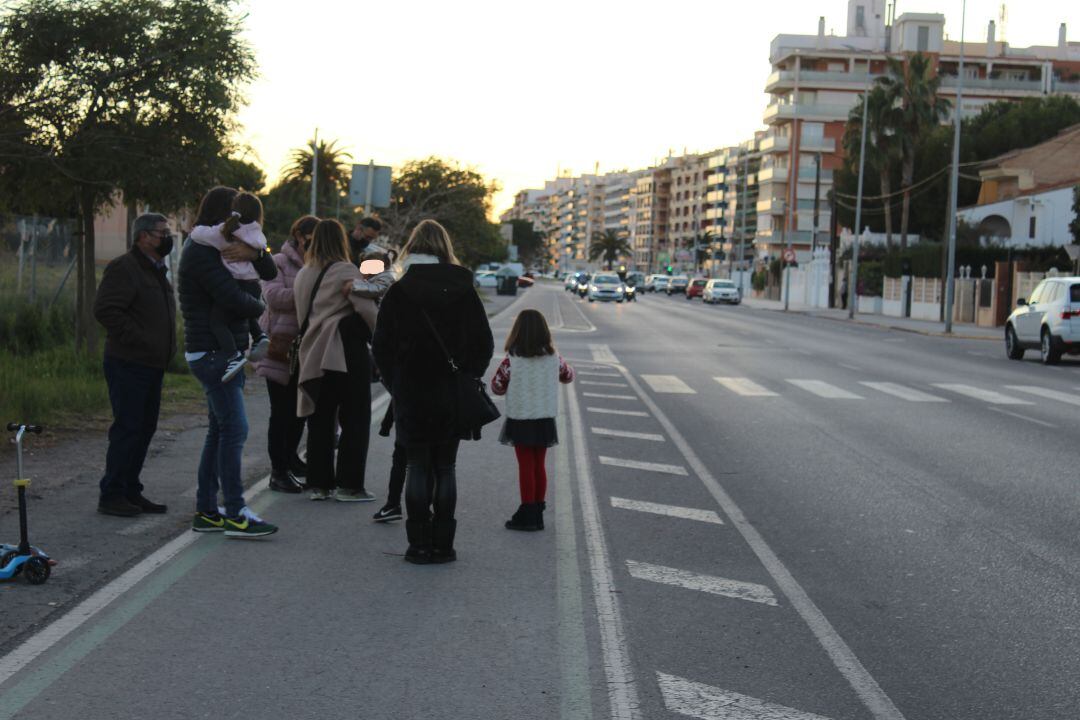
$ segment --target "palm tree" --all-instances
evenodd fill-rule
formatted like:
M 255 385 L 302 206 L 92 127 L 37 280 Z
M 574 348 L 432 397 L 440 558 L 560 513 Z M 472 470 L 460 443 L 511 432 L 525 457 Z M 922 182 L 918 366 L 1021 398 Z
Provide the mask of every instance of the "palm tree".
M 901 221 L 901 247 L 906 248 L 910 203 L 910 194 L 914 176 L 916 149 L 927 133 L 937 126 L 948 113 L 950 102 L 938 96 L 940 77 L 934 73 L 934 68 L 929 56 L 917 52 L 905 63 L 895 58 L 888 58 L 888 73 L 878 81 L 896 114 L 894 128 L 900 138 L 901 162 L 901 182 L 904 191 Z
M 347 189 L 351 180 L 351 154 L 339 147 L 336 140 L 319 140 L 318 145 L 318 156 L 317 163 L 318 181 L 317 185 L 318 203 L 325 208 L 330 207 L 336 202 L 339 194 Z M 309 192 L 312 175 L 312 145 L 310 141 L 306 146 L 294 149 L 282 174 L 282 184 L 307 185 Z
M 892 104 L 883 86 L 876 86 L 868 93 L 866 159 L 869 165 L 878 171 L 883 202 L 887 248 L 892 246 L 892 213 L 891 180 L 896 163 L 902 156 L 900 137 L 896 130 L 899 112 Z M 850 112 L 842 142 L 846 156 L 856 162 L 861 146 L 862 121 L 864 97 L 860 96 L 856 104 Z
M 594 232 L 588 251 L 589 261 L 595 261 L 603 257 L 608 266 L 608 270 L 612 269 L 613 263 L 621 256 L 630 255 L 631 248 L 626 239 L 619 236 L 615 230 L 607 230 L 603 232 Z

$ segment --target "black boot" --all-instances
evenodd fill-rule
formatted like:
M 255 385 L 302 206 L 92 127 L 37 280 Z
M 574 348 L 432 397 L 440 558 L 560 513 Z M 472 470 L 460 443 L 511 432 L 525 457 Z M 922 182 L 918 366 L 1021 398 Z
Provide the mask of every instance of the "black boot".
M 432 544 L 431 563 L 444 563 L 456 561 L 456 552 L 453 547 L 454 539 L 456 532 L 456 519 L 435 519 L 432 523 Z
M 546 502 L 542 501 L 535 505 L 536 508 L 535 513 L 536 523 L 538 527 L 538 530 L 542 530 L 546 527 L 544 526 L 543 513 L 546 509 Z
M 428 564 L 432 562 L 432 525 L 430 520 L 419 521 L 421 520 L 406 519 L 406 532 L 409 546 L 405 554 L 405 561 L 415 564 Z
M 538 504 L 529 503 L 520 505 L 518 511 L 505 523 L 505 527 L 510 530 L 527 531 L 535 531 L 541 529 L 537 524 L 539 517 Z
M 272 471 L 269 483 L 269 487 L 271 491 L 293 494 L 301 493 L 303 487 L 291 471 L 287 470 Z

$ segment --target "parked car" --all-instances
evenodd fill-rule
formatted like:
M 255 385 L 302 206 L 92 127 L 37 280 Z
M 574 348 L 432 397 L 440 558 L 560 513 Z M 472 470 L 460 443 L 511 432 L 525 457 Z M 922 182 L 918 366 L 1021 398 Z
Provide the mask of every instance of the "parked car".
M 741 302 L 741 293 L 733 280 L 725 279 L 713 279 L 708 281 L 702 293 L 703 302 L 707 304 L 714 304 L 718 302 L 724 302 L 736 305 Z
M 623 302 L 625 298 L 626 288 L 619 276 L 613 273 L 597 273 L 591 280 L 588 286 L 588 301 L 593 303 L 597 300 Z
M 484 270 L 475 272 L 474 277 L 474 284 L 478 287 L 493 288 L 497 287 L 497 278 L 494 271 Z
M 652 291 L 655 292 L 666 292 L 668 286 L 670 282 L 670 276 L 664 275 L 656 275 L 654 276 Z
M 535 280 L 527 275 L 517 278 L 517 284 L 518 288 L 528 288 L 534 286 Z
M 709 280 L 704 278 L 694 278 L 689 284 L 686 289 L 686 297 L 689 301 L 695 297 L 701 297 L 706 286 Z
M 1006 354 L 1011 359 L 1020 360 L 1027 349 L 1038 349 L 1043 363 L 1049 365 L 1058 364 L 1063 353 L 1080 354 L 1080 277 L 1066 277 L 1048 278 L 1039 283 L 1029 297 L 1018 299 L 1016 308 L 1007 319 L 1005 329 Z
M 671 276 L 665 290 L 668 295 L 685 293 L 689 285 L 689 277 L 682 275 Z

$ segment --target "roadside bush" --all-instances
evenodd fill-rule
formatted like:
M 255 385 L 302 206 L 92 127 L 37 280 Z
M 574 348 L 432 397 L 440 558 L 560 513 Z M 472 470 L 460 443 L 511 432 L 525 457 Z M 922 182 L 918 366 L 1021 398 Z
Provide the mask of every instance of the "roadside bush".
M 763 271 L 755 271 L 752 275 L 751 282 L 753 290 L 760 292 L 764 291 L 766 286 L 766 272 L 762 270 Z
M 860 261 L 858 271 L 858 291 L 860 295 L 869 296 L 881 296 L 883 292 L 884 280 L 883 263 L 879 261 Z
M 0 351 L 23 355 L 59 346 L 73 342 L 74 312 L 70 303 L 58 303 L 50 307 L 21 300 L 9 300 L 0 304 Z

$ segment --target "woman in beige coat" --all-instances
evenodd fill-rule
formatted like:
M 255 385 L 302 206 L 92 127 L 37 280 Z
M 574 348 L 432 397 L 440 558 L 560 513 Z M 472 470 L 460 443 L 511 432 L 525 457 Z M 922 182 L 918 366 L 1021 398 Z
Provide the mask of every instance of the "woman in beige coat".
M 363 502 L 375 499 L 364 487 L 365 468 L 369 442 L 371 369 L 368 348 L 378 309 L 373 300 L 341 292 L 346 283 L 361 279 L 360 271 L 350 261 L 345 229 L 335 220 L 322 220 L 316 227 L 307 249 L 304 267 L 295 278 L 294 291 L 298 320 L 303 327 L 304 318 L 310 318 L 301 343 L 298 400 L 298 416 L 308 418 L 307 465 L 307 482 L 312 500 L 325 500 L 333 496 L 340 501 Z M 334 464 L 335 427 L 338 422 L 341 428 L 336 470 Z

